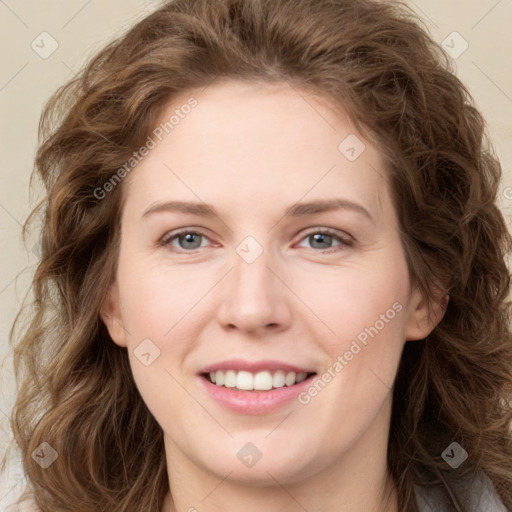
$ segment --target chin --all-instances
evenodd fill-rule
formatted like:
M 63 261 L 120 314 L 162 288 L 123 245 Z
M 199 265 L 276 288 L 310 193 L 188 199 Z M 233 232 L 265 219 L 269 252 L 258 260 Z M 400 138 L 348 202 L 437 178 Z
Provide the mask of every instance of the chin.
M 290 484 L 297 483 L 309 477 L 322 470 L 327 458 L 318 453 L 316 457 L 304 452 L 305 441 L 297 441 L 297 447 L 290 446 L 290 443 L 284 445 L 280 443 L 283 452 L 279 452 L 279 447 L 268 440 L 263 439 L 250 444 L 237 441 L 235 450 L 231 447 L 214 454 L 210 452 L 208 460 L 202 460 L 203 467 L 210 473 L 215 474 L 217 478 L 224 479 L 228 474 L 230 481 L 256 486 L 275 486 L 277 481 L 281 484 Z M 236 456 L 232 457 L 225 456 L 228 452 L 232 454 L 234 450 Z

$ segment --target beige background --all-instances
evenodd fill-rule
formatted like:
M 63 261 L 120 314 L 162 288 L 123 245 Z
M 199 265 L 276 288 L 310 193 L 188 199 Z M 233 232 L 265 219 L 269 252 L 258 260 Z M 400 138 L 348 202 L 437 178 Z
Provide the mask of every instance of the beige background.
M 37 128 L 42 105 L 57 87 L 72 78 L 84 62 L 113 37 L 160 5 L 163 1 L 109 0 L 0 0 L 0 31 L 2 38 L 0 77 L 0 150 L 2 166 L 0 177 L 0 235 L 2 243 L 0 274 L 0 358 L 8 354 L 8 333 L 14 317 L 25 294 L 37 261 L 36 253 L 31 251 L 33 241 L 26 250 L 20 240 L 20 226 L 39 196 L 37 192 L 29 194 L 29 179 L 37 144 Z M 408 2 L 423 17 L 435 39 L 440 42 L 445 41 L 446 48 L 454 58 L 459 76 L 468 87 L 488 122 L 488 130 L 502 164 L 505 175 L 500 194 L 500 202 L 508 223 L 512 228 L 512 32 L 509 27 L 512 17 L 512 0 L 507 0 L 417 0 Z M 0 391 L 0 457 L 8 436 L 6 421 L 14 395 L 14 383 L 8 357 L 1 368 Z M 0 510 L 6 510 L 6 504 L 16 492 L 21 473 L 15 467 L 8 481 L 0 476 Z M 59 46 L 50 56 L 43 54 L 52 50 L 52 44 Z

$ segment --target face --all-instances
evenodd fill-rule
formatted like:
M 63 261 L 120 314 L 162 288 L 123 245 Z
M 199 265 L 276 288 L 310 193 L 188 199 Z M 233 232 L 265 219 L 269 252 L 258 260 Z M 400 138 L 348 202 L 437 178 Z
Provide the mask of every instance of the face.
M 174 99 L 162 116 L 162 123 L 176 116 L 166 135 L 157 142 L 122 184 L 126 198 L 122 215 L 121 242 L 117 274 L 101 314 L 115 343 L 127 348 L 135 382 L 146 404 L 165 433 L 166 453 L 223 479 L 230 472 L 232 478 L 264 484 L 272 481 L 269 472 L 283 484 L 316 474 L 360 448 L 371 456 L 373 438 L 385 443 L 389 426 L 392 386 L 405 341 L 424 338 L 432 329 L 422 296 L 411 288 L 395 212 L 391 201 L 384 163 L 376 149 L 329 102 L 281 84 L 259 85 L 232 81 L 217 84 Z

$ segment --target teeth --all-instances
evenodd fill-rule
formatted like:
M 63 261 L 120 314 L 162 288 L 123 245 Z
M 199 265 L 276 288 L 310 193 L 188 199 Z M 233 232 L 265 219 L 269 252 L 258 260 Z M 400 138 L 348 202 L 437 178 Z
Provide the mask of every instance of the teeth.
M 224 386 L 230 388 L 236 388 L 240 390 L 248 390 L 265 391 L 274 388 L 281 388 L 285 386 L 290 386 L 304 381 L 307 377 L 307 373 L 286 372 L 279 370 L 272 374 L 270 371 L 262 371 L 254 374 L 247 371 L 241 371 L 237 372 L 233 370 L 219 371 L 209 373 L 210 380 L 218 386 Z
M 273 387 L 278 388 L 283 387 L 285 384 L 286 376 L 284 371 L 278 370 L 280 371 L 275 372 L 273 376 Z
M 295 381 L 296 379 L 296 383 L 299 383 L 303 381 L 307 378 L 307 373 L 298 373 L 296 376 Z
M 229 370 L 225 372 L 224 379 L 224 386 L 227 387 L 231 388 L 236 387 L 237 382 L 237 378 L 236 374 L 233 370 Z
M 215 383 L 220 386 L 224 385 L 224 372 L 220 371 L 217 371 L 215 375 Z
M 253 375 L 249 372 L 243 371 L 239 371 L 236 377 L 236 387 L 241 390 L 250 390 L 254 389 L 254 382 Z
M 257 373 L 254 377 L 253 389 L 260 390 L 268 390 L 272 389 L 273 385 L 273 378 L 270 372 L 266 371 Z
M 294 372 L 290 372 L 286 374 L 285 381 L 286 386 L 291 386 L 295 383 L 296 373 Z

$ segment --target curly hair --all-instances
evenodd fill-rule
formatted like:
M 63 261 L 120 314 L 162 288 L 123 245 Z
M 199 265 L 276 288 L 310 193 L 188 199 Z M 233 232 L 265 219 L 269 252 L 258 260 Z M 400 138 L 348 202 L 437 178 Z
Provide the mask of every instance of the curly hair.
M 19 311 L 11 330 L 16 376 L 20 384 L 11 423 L 34 498 L 41 511 L 92 512 L 160 511 L 169 487 L 162 431 L 144 403 L 134 383 L 126 350 L 113 343 L 98 313 L 116 272 L 124 183 L 112 188 L 107 200 L 98 200 L 97 193 L 150 134 L 163 109 L 176 94 L 222 79 L 290 83 L 295 89 L 319 94 L 345 110 L 357 128 L 377 144 L 388 165 L 390 186 L 411 281 L 432 305 L 432 283 L 438 284 L 451 297 L 444 317 L 427 340 L 406 342 L 393 391 L 393 407 L 387 457 L 389 470 L 397 486 L 400 510 L 415 511 L 414 485 L 439 486 L 448 494 L 452 510 L 464 510 L 452 483 L 483 469 L 507 507 L 512 507 L 512 352 L 510 274 L 505 260 L 512 248 L 512 239 L 496 201 L 502 171 L 485 132 L 485 123 L 466 88 L 456 77 L 450 60 L 406 4 L 373 0 L 171 0 L 103 48 L 74 79 L 60 88 L 47 102 L 40 121 L 40 140 L 33 176 L 41 178 L 47 193 L 25 222 L 24 232 L 38 215 L 42 218 L 42 254 L 32 282 L 32 301 Z M 440 454 L 455 440 L 469 453 L 468 461 L 457 469 L 450 469 Z M 51 466 L 43 470 L 30 455 L 43 442 L 48 442 L 60 456 Z

